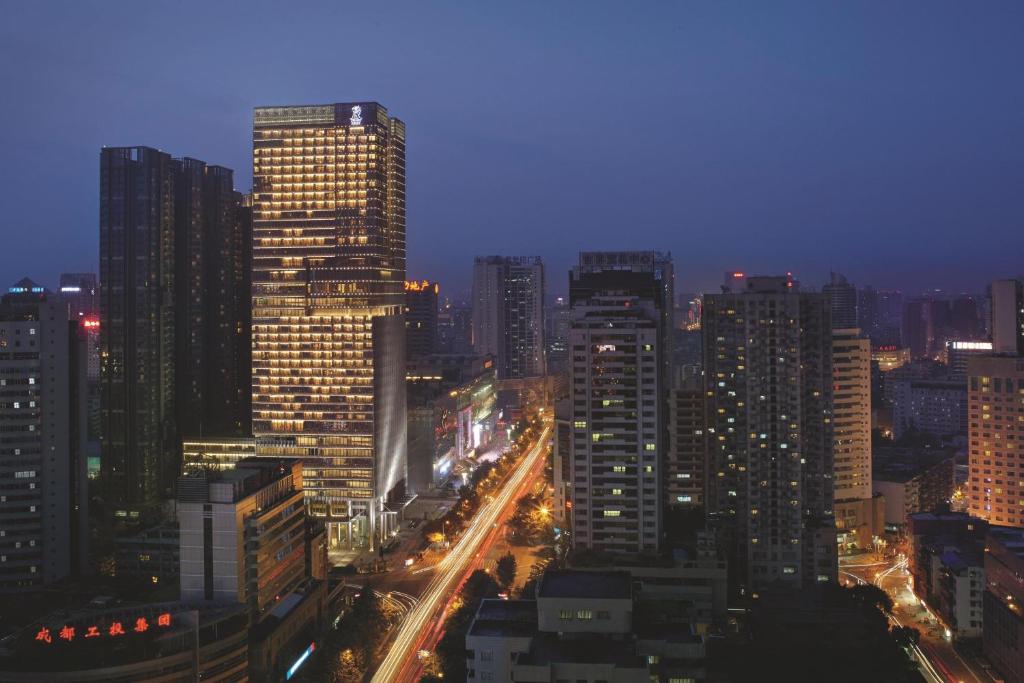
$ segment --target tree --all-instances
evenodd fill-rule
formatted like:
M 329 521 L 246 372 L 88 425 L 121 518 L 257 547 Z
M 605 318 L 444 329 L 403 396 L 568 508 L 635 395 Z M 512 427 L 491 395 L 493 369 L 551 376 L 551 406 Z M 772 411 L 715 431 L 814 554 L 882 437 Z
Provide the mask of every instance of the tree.
M 903 648 L 907 648 L 919 644 L 920 640 L 920 631 L 913 627 L 906 627 L 894 626 L 891 630 L 893 639 Z
M 497 560 L 495 571 L 499 585 L 507 591 L 510 590 L 515 581 L 517 570 L 517 562 L 515 556 L 510 552 Z
M 351 638 L 351 642 L 362 651 L 367 660 L 372 660 L 374 651 L 386 627 L 386 619 L 380 599 L 368 584 L 362 588 L 353 605 L 351 611 L 345 620 L 345 625 L 352 629 L 348 634 Z
M 856 601 L 864 605 L 869 605 L 880 609 L 885 612 L 891 612 L 894 606 L 892 598 L 882 589 L 872 584 L 861 584 L 850 589 L 852 598 Z

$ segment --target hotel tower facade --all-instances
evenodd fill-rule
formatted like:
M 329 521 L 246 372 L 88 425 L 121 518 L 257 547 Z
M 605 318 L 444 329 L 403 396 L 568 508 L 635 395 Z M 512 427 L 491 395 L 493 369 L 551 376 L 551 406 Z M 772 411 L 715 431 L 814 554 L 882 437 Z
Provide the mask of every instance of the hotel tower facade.
M 405 249 L 405 125 L 375 102 L 307 106 L 260 107 L 254 111 L 253 278 L 253 428 L 258 456 L 303 458 L 306 502 L 312 515 L 327 521 L 331 544 L 374 546 L 391 531 L 406 476 L 406 423 L 404 313 Z

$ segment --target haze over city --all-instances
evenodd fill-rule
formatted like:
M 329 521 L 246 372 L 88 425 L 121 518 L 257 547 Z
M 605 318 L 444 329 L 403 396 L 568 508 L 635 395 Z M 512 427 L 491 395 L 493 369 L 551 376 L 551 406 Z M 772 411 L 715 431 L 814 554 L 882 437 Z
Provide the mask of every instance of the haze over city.
M 97 148 L 145 144 L 231 166 L 238 190 L 249 190 L 252 107 L 263 105 L 367 99 L 383 102 L 410 122 L 408 222 L 409 276 L 445 275 L 446 293 L 468 294 L 471 259 L 477 253 L 537 253 L 552 266 L 551 292 L 565 293 L 565 273 L 584 242 L 591 248 L 654 248 L 671 251 L 677 260 L 680 292 L 714 288 L 725 270 L 792 273 L 817 285 L 835 268 L 860 285 L 980 292 L 989 278 L 1018 275 L 1017 250 L 991 247 L 1018 238 L 1021 228 L 1024 143 L 1018 126 L 1024 91 L 1019 75 L 1021 4 L 989 2 L 981 9 L 956 2 L 862 3 L 523 3 L 483 6 L 451 2 L 388 5 L 248 2 L 243 10 L 225 3 L 7 3 L 0 33 L 0 73 L 9 96 L 0 113 L 0 137 L 7 162 L 0 172 L 8 222 L 19 230 L 0 253 L 0 271 L 10 279 L 30 271 L 50 285 L 60 271 L 88 270 L 97 252 Z

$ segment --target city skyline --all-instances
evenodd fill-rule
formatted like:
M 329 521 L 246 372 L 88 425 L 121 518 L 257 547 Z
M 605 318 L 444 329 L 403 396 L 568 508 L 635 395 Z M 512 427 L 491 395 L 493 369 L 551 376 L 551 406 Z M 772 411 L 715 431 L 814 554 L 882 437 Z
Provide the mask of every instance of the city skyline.
M 220 41 L 218 62 L 203 61 L 204 76 L 183 78 L 210 48 L 194 50 L 180 66 L 168 56 L 186 28 L 185 12 L 113 4 L 98 8 L 23 7 L 13 11 L 4 33 L 5 77 L 22 96 L 0 114 L 11 165 L 5 177 L 14 222 L 25 232 L 0 258 L 0 269 L 11 282 L 25 274 L 52 287 L 59 271 L 92 271 L 96 244 L 96 146 L 145 144 L 222 163 L 235 171 L 238 191 L 248 191 L 251 181 L 247 136 L 253 107 L 360 97 L 387 103 L 417 125 L 409 141 L 409 174 L 422 180 L 411 186 L 409 201 L 409 276 L 440 280 L 448 293 L 468 292 L 473 255 L 516 252 L 543 240 L 539 254 L 549 266 L 551 293 L 566 293 L 568 271 L 581 249 L 649 248 L 670 251 L 677 263 L 679 291 L 714 289 L 723 270 L 737 268 L 759 274 L 792 271 L 807 284 L 821 285 L 834 268 L 856 284 L 911 289 L 911 284 L 978 293 L 991 278 L 1018 276 L 1011 254 L 986 248 L 1014 236 L 1020 207 L 1013 190 L 1020 178 L 1014 116 L 1023 93 L 1011 74 L 1015 44 L 1007 28 L 1018 23 L 1020 7 L 963 20 L 956 11 L 917 13 L 913 7 L 807 8 L 806 12 L 773 15 L 763 8 L 674 8 L 666 13 L 629 13 L 601 4 L 580 17 L 572 6 L 466 10 L 449 7 L 398 13 L 386 27 L 355 8 L 352 18 L 364 26 L 341 57 L 322 39 L 333 22 L 280 17 L 310 58 L 287 68 L 255 58 L 270 29 L 260 10 L 241 15 L 218 8 L 188 34 L 198 44 Z M 59 155 L 63 160 L 44 184 L 34 172 L 13 172 L 38 157 Z M 143 27 L 118 39 L 124 53 L 102 36 L 117 18 Z M 670 134 L 634 134 L 645 118 L 671 121 Z M 343 85 L 330 72 L 332 60 L 359 67 L 373 56 L 376 70 L 347 69 Z M 382 59 L 369 46 L 395 37 L 404 48 Z M 602 132 L 625 123 L 629 145 Z M 58 202 L 47 196 L 51 186 L 64 188 Z M 52 42 L 31 40 L 44 27 Z M 635 163 L 655 171 L 634 174 Z M 475 50 L 493 39 L 494 50 Z

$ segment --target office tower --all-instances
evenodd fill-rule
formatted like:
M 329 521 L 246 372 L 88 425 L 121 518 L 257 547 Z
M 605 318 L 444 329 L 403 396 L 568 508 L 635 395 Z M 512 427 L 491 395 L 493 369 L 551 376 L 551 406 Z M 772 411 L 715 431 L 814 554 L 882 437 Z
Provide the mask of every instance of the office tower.
M 705 407 L 706 403 L 702 380 L 698 375 L 690 375 L 677 381 L 669 393 L 667 414 L 668 430 L 668 444 L 665 460 L 665 499 L 668 506 L 691 507 L 703 505 L 707 466 L 708 448 Z
M 250 287 L 251 217 L 241 194 L 233 190 L 233 170 L 189 158 L 174 161 L 175 175 L 174 278 L 175 380 L 178 433 L 184 438 L 243 436 L 250 434 L 251 404 L 250 361 L 251 352 L 250 329 L 251 298 Z
M 180 471 L 181 437 L 243 433 L 248 426 L 244 411 L 248 401 L 248 316 L 249 224 L 242 196 L 231 189 L 231 170 L 190 159 L 177 159 L 148 147 L 103 148 L 100 167 L 100 252 L 101 464 L 106 498 L 118 516 L 138 517 L 140 507 L 151 505 L 169 494 Z
M 1004 279 L 994 281 L 990 288 L 990 326 L 994 353 L 1024 355 L 1024 281 L 1017 279 Z
M 94 450 L 98 453 L 101 423 L 100 380 L 99 292 L 96 273 L 61 273 L 60 278 L 60 299 L 67 305 L 69 320 L 78 321 L 86 343 L 87 389 L 87 439 L 91 445 L 89 450 Z
M 0 501 L 0 592 L 18 591 L 50 583 L 84 569 L 87 537 L 87 500 L 85 450 L 86 408 L 86 346 L 77 321 L 67 321 L 66 306 L 57 296 L 26 278 L 13 285 L 0 302 L 0 485 L 4 491 Z
M 568 338 L 571 315 L 571 311 L 565 297 L 557 297 L 545 314 L 545 335 L 547 368 L 549 373 L 554 374 L 568 370 Z
M 707 510 L 727 547 L 736 585 L 754 590 L 776 580 L 795 587 L 836 579 L 836 536 L 832 519 L 833 503 L 832 343 L 829 301 L 822 294 L 802 293 L 790 276 L 728 279 L 722 293 L 705 295 L 703 317 L 705 384 L 710 445 Z
M 405 295 L 406 354 L 409 359 L 421 358 L 436 353 L 438 337 L 438 305 L 439 283 L 426 280 L 405 282 Z
M 376 102 L 256 108 L 254 117 L 253 428 L 259 455 L 305 458 L 304 484 L 310 513 L 326 521 L 331 542 L 370 543 L 392 531 L 397 511 L 388 507 L 388 497 L 399 498 L 406 473 L 405 329 L 403 312 L 405 271 L 405 124 Z
M 323 628 L 325 617 L 327 561 L 326 535 L 323 525 L 306 518 L 301 461 L 252 458 L 241 461 L 231 470 L 195 471 L 178 479 L 177 510 L 179 525 L 180 599 L 189 604 L 218 603 L 246 606 L 252 625 L 250 632 L 250 672 L 256 680 L 283 680 L 296 657 Z
M 870 340 L 861 337 L 859 329 L 834 329 L 832 339 L 833 387 L 834 475 L 834 500 L 839 501 L 871 498 L 871 357 Z
M 68 308 L 69 319 L 90 318 L 98 318 L 99 312 L 99 291 L 96 273 L 61 273 L 59 287 L 61 300 L 67 304 Z
M 479 355 L 493 355 L 496 360 L 499 379 L 517 379 L 542 376 L 546 371 L 544 343 L 544 267 L 539 257 L 512 257 L 489 256 L 476 258 L 474 263 L 472 303 L 472 334 L 474 351 Z
M 569 300 L 572 313 L 570 330 L 572 421 L 572 522 L 574 546 L 611 552 L 642 553 L 658 551 L 662 531 L 664 449 L 666 445 L 665 404 L 667 395 L 665 360 L 666 321 L 671 319 L 671 262 L 655 252 L 581 253 L 579 265 L 571 271 Z
M 460 301 L 453 301 L 447 298 L 438 315 L 438 351 L 447 354 L 468 354 L 473 352 L 472 337 L 472 309 L 470 305 Z
M 1024 421 L 1024 358 L 1009 356 L 974 356 L 968 359 L 968 414 L 969 418 L 968 439 L 968 510 L 972 515 L 986 520 L 991 524 L 1024 527 L 1024 450 L 1017 446 L 1019 427 Z
M 934 334 L 930 314 L 930 301 L 923 299 L 915 299 L 906 303 L 904 310 L 902 325 L 902 340 L 903 346 L 909 348 L 913 359 L 927 357 L 931 348 Z
M 822 287 L 822 293 L 826 295 L 830 305 L 833 329 L 847 329 L 856 328 L 858 324 L 857 293 L 855 286 L 847 282 L 845 276 L 832 271 L 829 283 Z

